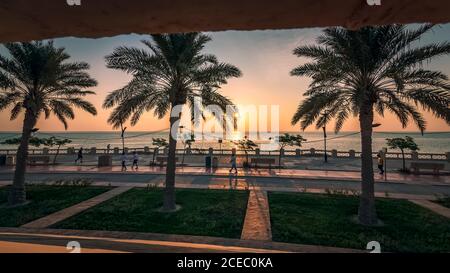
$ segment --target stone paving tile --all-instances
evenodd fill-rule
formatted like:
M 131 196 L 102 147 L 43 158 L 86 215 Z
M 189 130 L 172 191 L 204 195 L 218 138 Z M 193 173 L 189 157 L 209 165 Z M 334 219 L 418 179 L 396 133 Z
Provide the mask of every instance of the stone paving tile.
M 251 190 L 249 196 L 246 214 L 244 222 L 243 229 L 241 235 L 241 239 L 246 240 L 250 240 L 271 241 L 272 239 L 269 206 L 268 201 L 267 192 L 259 190 Z
M 239 169 L 238 173 L 239 177 L 265 177 L 294 178 L 328 180 L 336 180 L 359 181 L 362 179 L 359 171 L 313 170 L 287 169 L 251 169 L 247 170 Z M 157 167 L 142 166 L 138 171 L 121 172 L 121 168 L 117 166 L 111 167 L 103 167 L 99 168 L 95 166 L 35 166 L 28 169 L 28 173 L 71 173 L 75 172 L 92 173 L 100 173 L 105 174 L 112 173 L 135 174 L 156 174 L 165 175 L 165 168 Z M 399 183 L 423 185 L 450 185 L 450 175 L 424 175 L 404 174 L 396 172 L 391 172 L 387 174 L 387 182 L 382 175 L 375 175 L 375 181 L 383 183 Z M 228 168 L 206 169 L 203 167 L 194 167 L 187 166 L 183 167 L 177 167 L 177 174 L 185 175 L 229 176 Z M 12 172 L 13 170 L 1 167 L 0 173 Z
M 70 207 L 46 216 L 36 220 L 28 223 L 21 227 L 28 228 L 46 228 L 56 223 L 66 219 L 79 213 L 101 203 L 125 192 L 131 189 L 131 186 L 125 186 L 116 188 L 87 200 L 75 205 Z
M 443 206 L 434 202 L 427 200 L 423 200 L 411 199 L 409 201 L 420 206 L 428 209 L 438 214 L 448 218 L 450 219 L 450 209 Z

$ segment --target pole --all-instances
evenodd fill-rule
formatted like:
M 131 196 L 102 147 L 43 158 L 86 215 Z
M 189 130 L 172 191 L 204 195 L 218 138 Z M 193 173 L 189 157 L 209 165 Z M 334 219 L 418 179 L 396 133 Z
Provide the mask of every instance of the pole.
M 387 178 L 387 161 L 386 163 L 387 155 L 387 149 L 385 146 L 382 150 L 382 154 L 384 166 L 384 179 L 386 182 Z
M 123 124 L 122 122 L 121 125 L 121 130 L 122 146 L 122 152 L 125 153 L 125 144 L 124 137 L 125 131 L 127 128 L 126 126 L 124 129 Z
M 327 110 L 325 110 L 324 114 L 325 120 L 323 128 L 324 138 L 324 162 L 326 163 L 328 162 L 327 149 L 327 139 L 326 128 L 326 124 L 328 120 L 328 114 L 329 114 Z
M 387 149 L 386 147 L 384 158 L 385 156 L 384 163 L 384 178 L 386 182 L 387 180 Z
M 324 161 L 325 163 L 329 162 L 327 160 L 327 141 L 326 126 L 323 127 L 324 137 Z

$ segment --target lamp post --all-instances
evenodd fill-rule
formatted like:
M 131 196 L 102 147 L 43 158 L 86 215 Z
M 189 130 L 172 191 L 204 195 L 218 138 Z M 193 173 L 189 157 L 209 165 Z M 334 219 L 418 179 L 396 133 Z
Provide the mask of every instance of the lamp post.
M 324 142 L 324 161 L 325 163 L 329 162 L 327 160 L 327 141 L 326 126 L 323 126 Z
M 127 128 L 128 127 L 123 127 L 123 123 L 120 124 L 121 128 L 121 132 L 122 144 L 122 152 L 125 153 L 125 143 L 124 138 L 125 132 Z
M 327 149 L 327 138 L 326 127 L 326 123 L 328 119 L 328 113 L 326 110 L 323 115 L 325 116 L 325 122 L 323 128 L 322 126 L 323 131 L 324 141 L 324 163 L 326 163 L 328 162 Z

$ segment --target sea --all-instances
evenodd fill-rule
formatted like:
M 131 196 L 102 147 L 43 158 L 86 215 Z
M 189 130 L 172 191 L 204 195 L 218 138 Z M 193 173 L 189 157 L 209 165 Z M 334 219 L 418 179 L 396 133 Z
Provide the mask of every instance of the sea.
M 417 132 L 374 132 L 373 137 L 373 150 L 377 151 L 386 146 L 386 138 L 392 138 L 410 136 L 414 138 L 420 149 L 419 153 L 437 153 L 442 154 L 450 151 L 450 132 L 429 132 L 422 135 Z M 35 134 L 38 137 L 47 138 L 53 136 L 59 138 L 66 138 L 71 140 L 72 142 L 64 147 L 87 148 L 95 147 L 100 148 L 106 148 L 108 144 L 113 148 L 122 146 L 121 133 L 114 130 L 114 132 L 39 132 Z M 327 132 L 327 150 L 335 149 L 341 151 L 347 151 L 351 149 L 356 151 L 360 151 L 360 136 L 359 132 L 341 132 L 337 134 L 333 132 Z M 152 147 L 152 138 L 163 138 L 168 139 L 169 131 L 161 132 L 144 132 L 126 132 L 124 136 L 125 138 L 125 146 L 129 148 L 142 148 L 146 146 Z M 293 134 L 300 134 L 308 141 L 303 144 L 302 149 L 314 148 L 319 150 L 324 148 L 324 140 L 323 132 L 286 132 Z M 224 140 L 221 144 L 216 140 L 202 140 L 198 139 L 192 144 L 192 148 L 207 149 L 210 147 L 217 149 L 230 149 L 236 146 L 233 142 Z M 0 143 L 11 138 L 20 137 L 20 132 L 0 132 Z M 16 149 L 18 146 L 10 145 L 0 144 L 0 149 Z M 263 140 L 256 140 L 256 144 L 267 142 Z M 180 141 L 178 145 L 180 149 L 183 145 Z

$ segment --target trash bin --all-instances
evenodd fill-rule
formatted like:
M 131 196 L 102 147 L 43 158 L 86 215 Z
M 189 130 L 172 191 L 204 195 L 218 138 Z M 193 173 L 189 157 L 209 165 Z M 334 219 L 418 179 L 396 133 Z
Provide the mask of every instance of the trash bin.
M 6 164 L 6 155 L 0 155 L 0 166 L 5 166 Z
M 212 162 L 212 167 L 214 168 L 218 168 L 218 164 L 219 162 L 218 157 L 213 157 Z
M 205 159 L 205 167 L 207 168 L 211 168 L 212 164 L 212 157 L 210 156 L 206 156 Z
M 112 166 L 112 156 L 110 155 L 100 155 L 98 158 L 98 167 L 108 167 Z
M 16 163 L 16 157 L 13 155 L 7 155 L 6 158 L 6 166 L 14 166 Z

